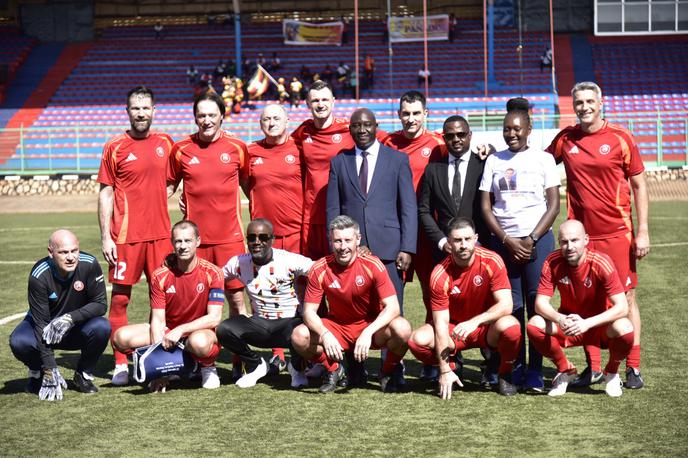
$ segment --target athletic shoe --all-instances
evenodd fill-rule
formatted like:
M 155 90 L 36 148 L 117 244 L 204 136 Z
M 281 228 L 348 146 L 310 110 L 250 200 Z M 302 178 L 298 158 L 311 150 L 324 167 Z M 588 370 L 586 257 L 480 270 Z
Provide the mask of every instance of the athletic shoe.
M 324 367 L 321 363 L 317 363 L 312 365 L 306 369 L 305 374 L 308 378 L 320 378 L 324 376 L 326 372 L 326 371 Z
M 625 386 L 630 389 L 638 389 L 643 388 L 644 384 L 640 371 L 632 367 L 628 367 L 626 371 L 626 381 Z
M 578 377 L 570 383 L 570 387 L 586 387 L 595 384 L 601 383 L 604 378 L 604 374 L 599 371 L 592 371 L 589 365 L 578 375 Z
M 299 371 L 295 369 L 291 361 L 287 365 L 287 369 L 291 377 L 291 387 L 297 389 L 304 387 L 308 387 L 309 383 L 305 371 Z
M 279 355 L 273 355 L 269 361 L 268 375 L 276 375 L 283 371 L 287 368 L 287 364 L 285 360 L 281 359 Z
M 187 378 L 189 381 L 200 380 L 201 378 L 201 370 L 200 372 L 201 366 L 197 363 L 196 363 L 193 370 L 192 371 L 188 373 Z
M 419 376 L 421 380 L 432 382 L 436 382 L 439 378 L 439 369 L 437 366 L 429 365 L 424 365 L 421 369 Z
M 537 371 L 531 370 L 527 370 L 525 378 L 523 385 L 522 385 L 525 390 L 529 390 L 534 391 L 540 393 L 544 391 L 544 381 L 542 373 Z
M 504 396 L 512 396 L 518 394 L 518 387 L 505 379 L 506 378 L 499 377 L 498 383 L 499 387 L 499 393 Z
M 557 373 L 552 382 L 552 386 L 550 390 L 547 394 L 550 396 L 561 396 L 565 394 L 569 383 L 574 379 L 577 373 L 575 369 L 570 369 L 569 371 Z
M 404 367 L 402 363 L 398 363 L 394 368 L 393 372 L 389 374 L 380 374 L 380 380 L 381 390 L 386 393 L 393 393 L 405 391 L 404 390 L 406 386 L 406 382 L 404 378 Z
M 605 392 L 611 397 L 620 397 L 622 394 L 622 383 L 618 373 L 608 373 L 605 377 Z
M 241 361 L 237 363 L 233 363 L 232 372 L 232 383 L 235 383 L 243 376 L 245 372 L 245 367 L 244 363 Z
M 240 379 L 236 381 L 236 385 L 242 388 L 249 388 L 255 386 L 258 380 L 268 374 L 268 365 L 262 357 L 259 364 L 252 371 L 245 373 Z
M 320 386 L 319 391 L 321 393 L 329 393 L 335 391 L 337 387 L 338 382 L 345 376 L 345 372 L 344 367 L 342 363 L 338 363 L 337 369 L 327 373 L 326 380 L 324 384 Z
M 39 394 L 40 389 L 42 384 L 42 372 L 39 370 L 32 370 L 28 369 L 28 378 L 27 383 L 24 389 L 25 392 L 31 394 Z
M 218 375 L 217 370 L 215 365 L 211 366 L 206 366 L 201 368 L 202 387 L 206 389 L 215 389 L 220 387 L 220 380 Z
M 118 386 L 123 386 L 128 385 L 129 381 L 129 373 L 127 364 L 116 364 L 111 381 L 113 385 Z
M 77 391 L 82 393 L 91 394 L 96 393 L 99 391 L 97 387 L 92 382 L 94 379 L 92 375 L 80 371 L 76 371 L 73 378 L 74 383 Z

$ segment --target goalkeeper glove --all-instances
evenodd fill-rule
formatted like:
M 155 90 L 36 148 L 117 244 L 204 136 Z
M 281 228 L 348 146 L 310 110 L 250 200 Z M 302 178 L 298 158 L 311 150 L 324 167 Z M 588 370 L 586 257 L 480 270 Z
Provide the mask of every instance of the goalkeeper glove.
M 52 401 L 57 400 L 62 400 L 63 396 L 63 389 L 67 390 L 67 384 L 57 368 L 43 369 L 42 384 L 39 393 L 39 399 L 42 400 Z
M 59 343 L 74 324 L 70 314 L 65 314 L 55 318 L 43 329 L 43 338 L 46 343 L 50 345 Z

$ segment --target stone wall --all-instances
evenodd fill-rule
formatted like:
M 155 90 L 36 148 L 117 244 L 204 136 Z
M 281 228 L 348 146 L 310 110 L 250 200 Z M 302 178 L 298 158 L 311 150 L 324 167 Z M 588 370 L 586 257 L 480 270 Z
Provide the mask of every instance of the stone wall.
M 13 177 L 0 177 L 0 196 L 47 195 L 57 196 L 64 195 L 81 195 L 96 194 L 99 188 L 94 176 L 90 175 L 83 176 L 71 175 L 63 176 Z M 669 170 L 652 170 L 647 172 L 647 181 L 650 194 L 652 200 L 688 200 L 688 169 L 671 169 Z

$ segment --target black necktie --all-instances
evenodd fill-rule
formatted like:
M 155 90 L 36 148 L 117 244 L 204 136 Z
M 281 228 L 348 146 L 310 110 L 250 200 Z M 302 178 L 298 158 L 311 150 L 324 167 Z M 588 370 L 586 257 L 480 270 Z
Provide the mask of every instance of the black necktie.
M 461 200 L 461 178 L 459 168 L 460 159 L 456 159 L 454 162 L 454 174 L 452 188 L 452 197 L 454 201 L 457 211 L 458 211 L 460 206 Z
M 362 161 L 359 171 L 359 182 L 361 190 L 363 195 L 367 197 L 367 192 L 368 170 L 368 166 L 367 157 L 368 153 L 365 151 L 361 151 Z

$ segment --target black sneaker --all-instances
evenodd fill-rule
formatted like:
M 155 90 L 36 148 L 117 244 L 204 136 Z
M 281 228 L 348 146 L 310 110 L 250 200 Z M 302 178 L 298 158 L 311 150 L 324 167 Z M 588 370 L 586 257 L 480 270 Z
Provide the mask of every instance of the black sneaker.
M 271 375 L 276 375 L 285 370 L 287 366 L 286 360 L 281 359 L 279 355 L 273 355 L 269 362 L 268 367 L 268 375 L 273 376 Z
M 381 390 L 386 393 L 395 393 L 403 391 L 406 383 L 403 374 L 404 370 L 403 365 L 400 363 L 395 366 L 395 367 L 392 373 L 380 375 L 380 382 Z
M 39 394 L 40 389 L 42 384 L 42 376 L 41 371 L 35 371 L 29 370 L 29 376 L 26 385 L 24 389 L 25 392 L 31 394 Z
M 83 393 L 90 394 L 97 393 L 98 389 L 92 382 L 92 380 L 90 380 L 83 375 L 81 371 L 76 371 L 74 375 L 73 381 L 77 391 Z
M 337 369 L 333 371 L 327 373 L 326 380 L 324 384 L 320 386 L 319 391 L 321 393 L 329 393 L 335 391 L 339 382 L 345 375 L 344 365 L 340 362 Z
M 236 381 L 240 379 L 246 372 L 245 367 L 245 363 L 244 365 L 243 361 L 238 363 L 233 363 L 232 372 L 232 383 L 236 383 Z
M 590 366 L 587 366 L 573 381 L 569 383 L 569 387 L 575 387 L 579 388 L 597 384 L 602 382 L 604 378 L 604 374 L 602 372 L 596 371 L 591 370 Z
M 626 381 L 625 386 L 629 389 L 638 389 L 643 388 L 644 384 L 640 371 L 632 367 L 628 367 L 626 371 Z
M 347 382 L 345 386 L 350 387 L 362 387 L 366 385 L 368 378 L 368 373 L 364 363 L 356 361 L 353 352 L 346 352 L 347 368 L 347 374 L 346 376 Z
M 499 393 L 504 396 L 512 396 L 518 394 L 518 387 L 505 379 L 506 378 L 500 377 L 498 382 L 499 388 Z
M 437 366 L 429 365 L 423 365 L 419 377 L 422 380 L 432 382 L 437 382 L 439 378 L 439 369 Z

